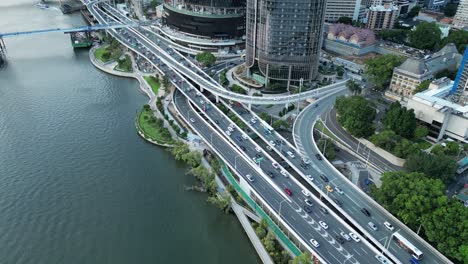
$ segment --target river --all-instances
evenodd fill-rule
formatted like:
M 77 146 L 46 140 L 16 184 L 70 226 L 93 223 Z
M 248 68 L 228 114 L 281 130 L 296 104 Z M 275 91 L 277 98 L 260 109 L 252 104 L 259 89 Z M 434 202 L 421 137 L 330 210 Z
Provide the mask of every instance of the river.
M 184 174 L 188 169 L 184 164 L 176 162 L 166 150 L 146 143 L 136 133 L 134 123 L 135 113 L 148 99 L 138 91 L 136 81 L 107 75 L 94 68 L 88 58 L 87 50 L 73 50 L 68 36 L 62 32 L 6 39 L 8 65 L 0 71 L 0 263 L 62 264 L 107 263 L 111 264 L 128 263 L 202 263 L 206 264 L 259 263 L 259 259 L 234 215 L 225 215 L 214 206 L 206 202 L 206 194 L 184 191 L 184 186 L 194 184 L 193 177 Z M 5 32 L 84 25 L 84 21 L 79 14 L 62 15 L 53 1 L 50 8 L 42 10 L 34 6 L 34 0 L 1 0 L 0 5 L 0 31 Z

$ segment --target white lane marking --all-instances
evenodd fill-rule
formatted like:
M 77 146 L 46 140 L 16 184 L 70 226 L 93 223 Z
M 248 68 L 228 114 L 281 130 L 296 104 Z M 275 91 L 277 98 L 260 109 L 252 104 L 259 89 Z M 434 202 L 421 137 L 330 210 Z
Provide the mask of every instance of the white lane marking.
M 293 216 L 293 215 L 289 216 L 296 221 L 298 220 Z
M 361 247 L 360 249 L 367 255 L 368 253 L 365 249 Z
M 358 253 L 359 256 L 363 256 L 355 249 L 353 249 L 354 253 L 355 251 L 357 255 Z

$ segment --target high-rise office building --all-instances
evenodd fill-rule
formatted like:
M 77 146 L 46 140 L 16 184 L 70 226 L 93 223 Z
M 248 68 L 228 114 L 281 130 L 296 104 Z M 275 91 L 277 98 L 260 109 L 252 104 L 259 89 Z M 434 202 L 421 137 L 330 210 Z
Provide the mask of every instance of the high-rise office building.
M 315 79 L 317 75 L 320 49 L 322 41 L 325 6 L 325 0 L 247 0 L 246 18 L 246 65 L 251 73 L 255 72 L 262 75 L 265 83 L 275 80 L 286 81 L 288 86 L 293 81 L 297 81 L 301 79 L 305 81 Z
M 468 0 L 461 0 L 458 6 L 456 14 L 453 21 L 453 25 L 456 27 L 461 28 L 468 27 Z
M 468 103 L 468 63 L 467 65 L 468 59 L 468 46 L 465 50 L 465 52 L 461 61 L 459 69 L 456 76 L 454 84 L 450 92 L 450 94 L 455 102 L 465 105 Z
M 325 15 L 325 22 L 335 22 L 341 17 L 346 17 L 351 18 L 355 21 L 362 20 L 365 16 L 365 6 L 362 2 L 362 0 L 327 0 Z

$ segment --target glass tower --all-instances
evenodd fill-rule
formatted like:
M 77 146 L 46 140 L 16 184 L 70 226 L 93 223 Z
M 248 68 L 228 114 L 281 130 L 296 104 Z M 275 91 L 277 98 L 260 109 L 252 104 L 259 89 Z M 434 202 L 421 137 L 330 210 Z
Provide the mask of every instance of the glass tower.
M 302 79 L 306 81 L 316 79 L 319 60 L 319 55 L 322 39 L 323 26 L 325 10 L 325 0 L 247 0 L 246 17 L 246 65 L 250 68 L 256 66 L 260 72 L 266 79 L 267 84 L 270 80 L 284 80 L 288 83 Z

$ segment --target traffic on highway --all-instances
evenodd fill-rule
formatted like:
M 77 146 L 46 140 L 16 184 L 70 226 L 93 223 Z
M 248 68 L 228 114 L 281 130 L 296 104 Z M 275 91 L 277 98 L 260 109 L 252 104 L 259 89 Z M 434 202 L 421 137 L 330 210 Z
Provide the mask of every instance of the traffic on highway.
M 320 107 L 311 106 L 299 116 L 295 125 L 296 138 L 299 137 L 300 151 L 276 132 L 265 122 L 238 101 L 261 103 L 267 102 L 266 98 L 242 98 L 235 96 L 220 86 L 204 72 L 189 60 L 171 48 L 168 41 L 154 33 L 130 28 L 121 28 L 108 30 L 118 40 L 145 58 L 166 75 L 179 90 L 174 96 L 174 102 L 180 113 L 190 126 L 210 145 L 251 188 L 254 196 L 270 207 L 300 241 L 327 263 L 391 263 L 388 259 L 378 252 L 388 249 L 393 260 L 398 263 L 407 262 L 412 256 L 420 260 L 424 253 L 424 263 L 446 263 L 433 248 L 412 238 L 416 235 L 373 201 L 365 194 L 361 192 L 324 160 L 312 137 L 311 120 L 315 120 L 325 108 L 335 100 L 333 96 L 320 100 Z M 202 91 L 195 88 L 190 81 L 208 88 L 213 94 L 231 99 L 232 103 L 225 103 L 251 130 L 263 140 L 263 144 L 258 144 L 225 115 Z M 90 5 L 101 24 L 123 22 L 123 17 L 111 6 Z M 343 90 L 343 84 L 327 91 L 326 95 Z M 298 99 L 292 97 L 284 100 L 288 102 Z M 290 172 L 286 169 L 290 166 L 294 170 Z M 397 245 L 405 245 L 406 250 Z M 320 97 L 324 93 L 313 96 Z M 268 99 L 269 105 L 273 99 Z M 296 179 L 296 173 L 301 176 Z M 214 101 L 218 98 L 210 98 Z

